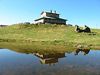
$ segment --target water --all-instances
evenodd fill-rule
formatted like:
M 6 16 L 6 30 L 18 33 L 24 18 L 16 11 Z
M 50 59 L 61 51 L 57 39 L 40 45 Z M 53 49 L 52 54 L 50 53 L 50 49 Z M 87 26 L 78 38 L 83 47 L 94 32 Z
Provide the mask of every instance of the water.
M 71 53 L 52 53 L 54 54 L 46 53 L 34 53 L 30 54 L 22 53 L 19 52 L 19 53 L 6 49 L 0 49 L 0 75 L 100 75 L 100 51 L 96 50 L 85 50 L 83 51 L 75 50 Z

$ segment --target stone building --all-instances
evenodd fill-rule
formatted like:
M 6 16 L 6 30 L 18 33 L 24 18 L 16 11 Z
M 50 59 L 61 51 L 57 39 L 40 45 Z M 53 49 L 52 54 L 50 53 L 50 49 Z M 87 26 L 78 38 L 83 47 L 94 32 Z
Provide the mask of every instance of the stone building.
M 58 13 L 57 14 L 55 10 L 54 14 L 51 9 L 50 12 L 48 12 L 42 11 L 41 16 L 41 18 L 35 20 L 35 24 L 64 24 L 65 25 L 67 20 L 65 19 L 59 18 L 59 14 Z

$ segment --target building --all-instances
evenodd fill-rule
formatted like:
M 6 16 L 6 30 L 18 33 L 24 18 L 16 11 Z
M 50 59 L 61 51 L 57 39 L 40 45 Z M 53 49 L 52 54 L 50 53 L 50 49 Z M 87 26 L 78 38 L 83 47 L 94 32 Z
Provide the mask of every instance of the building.
M 59 14 L 58 13 L 57 14 L 55 10 L 54 14 L 51 9 L 50 12 L 45 12 L 44 10 L 41 14 L 41 18 L 35 20 L 35 24 L 61 24 L 65 25 L 67 20 L 65 19 L 59 18 Z

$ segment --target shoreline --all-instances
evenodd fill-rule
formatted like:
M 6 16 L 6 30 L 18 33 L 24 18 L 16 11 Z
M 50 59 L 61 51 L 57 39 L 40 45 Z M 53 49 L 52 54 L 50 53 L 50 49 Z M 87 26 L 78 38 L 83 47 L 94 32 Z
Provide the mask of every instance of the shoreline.
M 0 41 L 0 43 L 13 43 L 17 44 L 18 43 L 22 43 L 23 45 L 23 43 L 27 44 L 40 45 L 46 45 L 50 46 L 48 45 L 59 46 L 70 46 L 76 49 L 77 49 L 80 44 L 82 47 L 82 49 L 93 49 L 100 50 L 100 46 L 99 45 L 95 45 L 91 44 L 93 45 L 88 45 L 81 43 L 75 43 L 71 42 L 57 41 L 24 41 L 20 40 L 22 41 L 18 41 L 12 40 L 14 41 L 9 40 L 11 41 Z

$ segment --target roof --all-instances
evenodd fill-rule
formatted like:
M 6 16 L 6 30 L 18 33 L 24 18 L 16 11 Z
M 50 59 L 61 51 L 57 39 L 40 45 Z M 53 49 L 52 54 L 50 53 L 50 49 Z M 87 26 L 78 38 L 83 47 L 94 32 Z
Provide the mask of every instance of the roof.
M 60 18 L 48 17 L 43 17 L 41 18 L 35 20 L 35 21 L 43 19 L 54 19 L 67 21 L 68 20 Z
M 50 13 L 52 12 L 47 12 L 43 11 L 42 10 L 41 15 L 45 12 L 46 13 Z M 60 15 L 58 13 L 53 13 L 51 14 L 55 14 Z

